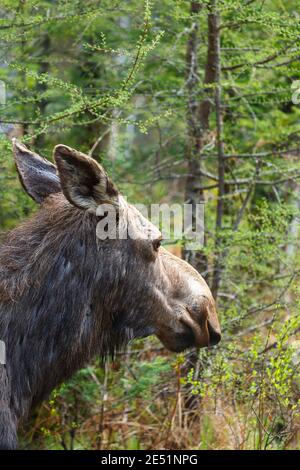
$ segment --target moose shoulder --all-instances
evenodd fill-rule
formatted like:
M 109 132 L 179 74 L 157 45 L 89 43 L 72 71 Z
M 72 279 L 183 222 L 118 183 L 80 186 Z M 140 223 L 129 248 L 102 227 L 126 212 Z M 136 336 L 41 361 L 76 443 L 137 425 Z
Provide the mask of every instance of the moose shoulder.
M 40 206 L 38 212 L 30 219 L 9 233 L 0 247 L 0 339 L 6 344 L 6 365 L 0 365 L 0 448 L 15 448 L 17 444 L 17 428 L 20 420 L 26 418 L 32 407 L 50 393 L 52 389 L 69 377 L 96 355 L 104 356 L 113 352 L 134 338 L 155 334 L 170 351 L 180 351 L 193 346 L 202 347 L 215 344 L 220 340 L 220 329 L 211 292 L 202 277 L 188 264 L 160 247 L 161 233 L 133 207 L 127 203 L 103 169 L 96 161 L 81 153 L 63 145 L 57 146 L 54 151 L 55 166 L 29 150 L 22 144 L 14 141 L 15 161 L 22 185 L 27 192 Z M 97 209 L 103 203 L 113 205 L 120 212 L 119 225 L 126 216 L 138 235 L 132 238 L 101 241 L 96 237 Z M 137 236 L 144 230 L 151 235 L 145 238 Z

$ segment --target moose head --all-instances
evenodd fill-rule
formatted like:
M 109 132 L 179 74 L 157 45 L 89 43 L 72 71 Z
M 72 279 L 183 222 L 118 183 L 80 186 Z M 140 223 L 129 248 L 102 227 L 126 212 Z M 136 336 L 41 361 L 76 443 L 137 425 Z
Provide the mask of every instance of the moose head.
M 181 351 L 192 346 L 201 347 L 213 345 L 219 342 L 221 335 L 213 298 L 205 281 L 191 265 L 171 254 L 161 246 L 161 232 L 133 206 L 127 203 L 102 167 L 93 159 L 75 150 L 63 145 L 56 146 L 54 152 L 55 166 L 30 151 L 21 144 L 14 142 L 16 164 L 22 184 L 30 196 L 50 212 L 55 211 L 59 217 L 60 205 L 81 220 L 82 230 L 92 230 L 88 237 L 96 237 L 96 226 L 84 223 L 89 218 L 97 222 L 97 209 L 103 204 L 110 204 L 116 209 L 118 216 L 118 224 L 123 224 L 125 217 L 131 238 L 124 240 L 110 240 L 94 243 L 94 273 L 92 265 L 86 267 L 93 282 L 92 304 L 96 314 L 101 315 L 101 310 L 105 304 L 105 314 L 110 318 L 108 325 L 114 329 L 113 336 L 122 340 L 155 334 L 170 351 Z M 77 259 L 76 264 L 72 259 L 72 252 L 69 257 L 65 283 L 73 266 L 87 262 L 86 258 L 78 259 L 80 250 L 78 245 L 73 254 Z M 88 246 L 80 249 L 84 253 L 89 250 Z M 101 331 L 99 335 L 104 336 L 106 331 Z
M 213 346 L 221 340 L 220 328 L 212 295 L 205 281 L 195 269 L 160 246 L 162 233 L 134 207 L 127 203 L 102 167 L 93 159 L 64 145 L 56 146 L 54 152 L 55 166 L 18 142 L 14 141 L 15 160 L 21 182 L 25 190 L 41 207 L 29 220 L 7 234 L 0 248 L 0 340 L 5 342 L 7 354 L 5 370 L 0 364 L 0 401 L 4 404 L 0 414 L 0 447 L 13 448 L 16 444 L 17 423 L 23 417 L 56 386 L 69 377 L 95 355 L 106 356 L 134 338 L 156 335 L 170 351 L 182 351 L 191 347 Z M 132 237 L 101 240 L 97 236 L 97 228 L 103 217 L 99 215 L 99 209 L 105 205 L 115 207 L 118 227 L 127 224 Z
M 101 166 L 93 159 L 64 145 L 56 146 L 54 152 L 55 166 L 30 151 L 21 144 L 14 142 L 15 158 L 21 181 L 29 195 L 39 203 L 53 207 L 58 213 L 60 209 L 59 202 L 82 218 L 83 226 L 87 214 L 91 214 L 92 220 L 97 221 L 97 208 L 103 204 L 111 204 L 118 213 L 118 224 L 122 224 L 125 217 L 126 223 L 130 228 L 131 238 L 124 240 L 109 240 L 97 243 L 95 251 L 92 255 L 96 259 L 97 268 L 95 273 L 93 298 L 105 301 L 106 307 L 110 305 L 111 310 L 108 314 L 111 319 L 117 337 L 122 339 L 145 336 L 155 334 L 170 351 L 180 351 L 193 346 L 200 347 L 213 345 L 219 342 L 221 335 L 213 298 L 207 285 L 198 272 L 187 263 L 171 254 L 160 246 L 162 233 L 133 206 L 127 203 Z M 99 314 L 100 306 L 94 304 L 94 308 Z M 96 227 L 94 227 L 91 236 L 96 236 Z M 72 270 L 72 256 L 68 261 Z M 80 262 L 85 263 L 84 257 Z

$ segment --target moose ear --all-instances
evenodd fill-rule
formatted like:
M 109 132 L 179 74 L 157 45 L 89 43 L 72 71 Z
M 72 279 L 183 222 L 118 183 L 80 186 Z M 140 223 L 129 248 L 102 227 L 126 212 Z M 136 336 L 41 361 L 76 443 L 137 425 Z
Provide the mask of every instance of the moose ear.
M 13 147 L 15 162 L 21 183 L 25 190 L 37 203 L 41 203 L 51 194 L 61 192 L 60 182 L 54 165 L 28 149 L 25 145 L 19 142 L 15 139 L 13 139 Z
M 57 166 L 63 192 L 70 203 L 82 209 L 88 209 L 96 212 L 98 205 L 105 203 L 109 204 L 118 205 L 118 191 L 101 166 L 93 159 L 69 147 L 62 145 L 57 145 L 54 150 L 54 156 Z

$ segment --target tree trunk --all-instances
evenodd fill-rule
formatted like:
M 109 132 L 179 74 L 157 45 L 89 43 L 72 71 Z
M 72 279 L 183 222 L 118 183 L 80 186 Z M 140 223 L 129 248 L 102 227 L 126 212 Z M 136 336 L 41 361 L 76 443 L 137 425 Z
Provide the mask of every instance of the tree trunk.
M 37 47 L 40 59 L 39 74 L 45 74 L 49 73 L 50 67 L 49 61 L 47 59 L 51 53 L 51 40 L 49 35 L 46 31 L 42 36 Z M 39 112 L 41 119 L 44 119 L 46 111 L 46 108 L 48 104 L 48 100 L 45 96 L 41 96 L 38 104 Z M 44 134 L 39 134 L 36 138 L 34 143 L 37 148 L 41 150 L 44 143 Z M 47 91 L 48 85 L 46 81 L 42 83 L 38 83 L 37 88 L 39 94 L 43 95 Z
M 222 242 L 221 235 L 224 211 L 225 178 L 225 164 L 224 155 L 223 132 L 223 121 L 221 95 L 221 68 L 219 22 L 219 15 L 216 6 L 217 0 L 212 1 L 213 10 L 211 15 L 209 15 L 209 20 L 214 38 L 214 49 L 213 66 L 215 70 L 215 110 L 216 116 L 217 138 L 218 168 L 218 194 L 216 220 L 216 260 L 214 266 L 214 271 L 212 285 L 212 294 L 217 301 L 217 297 L 221 279 L 222 261 L 221 247 L 220 246 Z
M 201 165 L 201 156 L 202 140 L 204 131 L 202 121 L 199 117 L 200 105 L 198 95 L 200 87 L 198 58 L 199 36 L 199 22 L 196 16 L 200 11 L 202 7 L 201 2 L 191 1 L 190 11 L 192 22 L 191 28 L 188 39 L 186 55 L 186 86 L 188 98 L 187 99 L 187 142 L 186 149 L 187 171 L 188 175 L 186 180 L 185 191 L 185 201 L 192 205 L 193 215 L 193 230 L 195 230 L 196 216 L 196 204 L 204 201 L 204 196 L 201 187 L 202 182 L 200 173 Z M 202 252 L 184 249 L 184 258 L 200 272 L 205 272 L 207 269 L 207 261 L 205 256 Z
M 198 18 L 194 18 L 188 40 L 186 59 L 186 86 L 188 94 L 188 100 L 187 123 L 188 135 L 186 153 L 186 157 L 188 164 L 188 176 L 186 181 L 185 196 L 186 202 L 193 205 L 193 230 L 195 230 L 196 203 L 204 202 L 204 197 L 201 170 L 201 153 L 206 142 L 209 129 L 209 120 L 212 108 L 212 94 L 217 94 L 210 85 L 216 84 L 217 90 L 220 76 L 220 58 L 219 17 L 216 8 L 216 2 L 212 0 L 209 5 L 208 24 L 207 54 L 204 83 L 204 98 L 200 102 L 198 95 L 200 89 L 198 60 L 199 34 Z M 208 269 L 207 258 L 203 252 L 198 251 L 184 250 L 185 259 L 208 280 L 207 275 Z M 198 380 L 202 370 L 206 367 L 204 363 L 199 364 L 199 352 L 195 349 L 187 354 L 184 367 L 186 374 L 192 367 L 194 371 L 194 379 Z M 189 388 L 185 402 L 186 408 L 192 409 L 198 406 L 199 400 L 196 395 L 191 395 Z M 202 9 L 201 2 L 191 2 L 191 19 Z M 217 129 L 221 131 L 221 121 Z M 221 144 L 221 138 L 218 142 L 218 149 Z M 214 102 L 217 106 L 217 98 Z

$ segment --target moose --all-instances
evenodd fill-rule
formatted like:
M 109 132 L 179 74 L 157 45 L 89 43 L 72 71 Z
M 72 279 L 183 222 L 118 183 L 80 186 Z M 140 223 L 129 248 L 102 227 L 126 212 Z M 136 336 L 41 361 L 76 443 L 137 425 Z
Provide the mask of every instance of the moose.
M 55 165 L 30 150 L 23 144 L 14 139 L 13 146 L 16 166 L 23 189 L 41 206 L 33 216 L 4 236 L 0 248 L 0 340 L 6 345 L 6 362 L 0 365 L 0 449 L 13 449 L 17 447 L 18 424 L 27 417 L 31 409 L 49 395 L 51 391 L 97 355 L 104 358 L 122 348 L 132 339 L 155 335 L 169 351 L 179 352 L 191 347 L 204 347 L 217 344 L 221 338 L 220 327 L 212 294 L 204 279 L 191 265 L 167 251 L 161 244 L 161 232 L 125 199 L 99 163 L 86 155 L 67 146 L 57 145 L 54 150 Z M 96 229 L 99 218 L 97 208 L 103 204 L 112 204 L 119 212 L 118 225 L 125 216 L 138 236 L 125 239 L 98 240 Z M 139 233 L 146 233 L 148 237 L 139 237 Z

